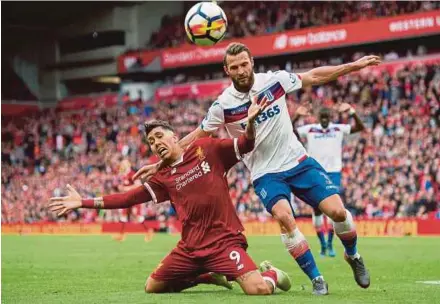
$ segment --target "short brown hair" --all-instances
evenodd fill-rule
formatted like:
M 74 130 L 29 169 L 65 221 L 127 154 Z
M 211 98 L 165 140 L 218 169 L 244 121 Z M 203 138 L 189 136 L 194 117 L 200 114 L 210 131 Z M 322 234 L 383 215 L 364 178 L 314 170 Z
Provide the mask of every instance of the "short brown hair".
M 175 132 L 171 125 L 166 121 L 160 120 L 152 120 L 154 121 L 144 123 L 145 132 L 145 136 L 148 137 L 148 135 L 154 128 L 161 127 L 164 129 L 169 130 L 173 132 Z
M 237 55 L 243 52 L 246 52 L 249 56 L 250 59 L 252 57 L 251 54 L 251 53 L 248 47 L 245 45 L 241 43 L 234 42 L 229 44 L 226 50 L 223 61 L 224 66 L 227 66 L 227 62 L 226 61 L 227 55 Z

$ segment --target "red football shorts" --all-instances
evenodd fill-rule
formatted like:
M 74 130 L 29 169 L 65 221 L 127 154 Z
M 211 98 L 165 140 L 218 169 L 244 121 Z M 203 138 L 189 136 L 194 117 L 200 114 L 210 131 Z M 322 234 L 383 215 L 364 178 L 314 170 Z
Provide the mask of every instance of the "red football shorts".
M 193 278 L 203 273 L 212 272 L 224 275 L 230 280 L 234 280 L 248 272 L 258 269 L 255 264 L 244 248 L 239 245 L 234 245 L 205 257 L 194 257 L 194 254 L 185 251 L 178 247 L 172 250 L 162 261 L 153 272 L 151 276 L 154 280 L 161 281 L 178 281 Z

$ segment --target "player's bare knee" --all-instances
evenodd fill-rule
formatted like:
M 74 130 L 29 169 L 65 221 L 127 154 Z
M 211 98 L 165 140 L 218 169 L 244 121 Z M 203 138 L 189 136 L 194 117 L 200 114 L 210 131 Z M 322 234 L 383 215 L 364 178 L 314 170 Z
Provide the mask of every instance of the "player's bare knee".
M 145 287 L 145 293 L 156 293 L 156 291 L 151 286 L 147 285 Z
M 293 213 L 290 207 L 287 202 L 283 200 L 283 201 L 275 205 L 272 210 L 272 213 L 275 219 L 279 222 L 294 221 Z
M 293 231 L 296 227 L 295 219 L 294 218 L 292 213 L 288 211 L 284 210 L 280 210 L 280 211 L 274 214 L 274 218 L 279 222 L 280 226 L 284 227 L 287 232 Z
M 267 295 L 272 293 L 272 291 L 266 282 L 262 282 L 262 283 L 257 284 L 256 288 L 258 293 L 256 294 L 263 295 Z
M 346 220 L 346 213 L 345 208 L 341 207 L 343 208 L 336 208 L 332 210 L 328 216 L 335 222 L 342 222 Z
M 155 288 L 155 284 L 156 286 L 154 279 L 153 279 L 150 277 L 148 277 L 146 281 L 144 291 L 145 289 L 145 293 L 158 293 L 157 288 Z

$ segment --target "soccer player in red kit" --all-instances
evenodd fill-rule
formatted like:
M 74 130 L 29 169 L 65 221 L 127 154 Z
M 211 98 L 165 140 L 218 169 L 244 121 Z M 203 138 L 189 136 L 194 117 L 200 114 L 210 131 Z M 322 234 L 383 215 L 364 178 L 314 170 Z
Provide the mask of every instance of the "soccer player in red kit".
M 163 160 L 166 166 L 155 175 L 149 181 L 129 192 L 110 195 L 93 199 L 82 199 L 75 189 L 68 185 L 69 196 L 51 199 L 50 209 L 61 215 L 75 208 L 103 208 L 107 209 L 126 208 L 138 203 L 151 201 L 158 203 L 172 200 L 182 225 L 182 237 L 177 245 L 162 261 L 146 281 L 145 291 L 150 293 L 177 292 L 201 283 L 215 284 L 215 275 L 224 275 L 230 280 L 236 280 L 246 294 L 255 295 L 272 294 L 277 286 L 286 292 L 291 286 L 290 279 L 286 273 L 270 265 L 264 264 L 266 272 L 260 273 L 257 267 L 246 251 L 248 245 L 245 237 L 242 233 L 244 229 L 240 221 L 230 198 L 226 176 L 228 170 L 240 160 L 244 154 L 252 151 L 255 141 L 255 118 L 267 107 L 267 99 L 263 99 L 259 106 L 255 101 L 249 108 L 246 132 L 237 139 L 221 139 L 205 138 L 197 140 L 185 150 L 181 148 L 172 127 L 166 122 L 157 121 L 145 125 L 146 136 L 153 152 Z

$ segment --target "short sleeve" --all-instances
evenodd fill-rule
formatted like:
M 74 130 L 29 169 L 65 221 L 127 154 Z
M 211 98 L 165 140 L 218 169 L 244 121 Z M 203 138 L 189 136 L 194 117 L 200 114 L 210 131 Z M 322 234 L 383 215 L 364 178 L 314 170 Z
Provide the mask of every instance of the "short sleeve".
M 143 185 L 145 188 L 150 194 L 152 198 L 153 204 L 157 204 L 165 202 L 170 201 L 169 193 L 168 192 L 164 186 L 156 177 L 152 177 L 149 181 L 144 182 Z
M 297 127 L 297 131 L 298 133 L 301 138 L 305 138 L 309 132 L 311 127 L 311 125 L 305 125 L 303 126 L 302 126 L 298 128 Z
M 347 124 L 337 124 L 336 127 L 340 129 L 343 133 L 345 135 L 349 135 L 351 132 L 351 125 Z
M 221 127 L 224 123 L 224 113 L 222 108 L 219 102 L 217 101 L 213 103 L 209 109 L 207 114 L 203 120 L 201 124 L 201 129 L 207 132 L 210 132 L 215 131 Z
M 290 73 L 284 70 L 282 70 L 274 73 L 276 77 L 280 82 L 282 86 L 286 93 L 290 93 L 300 89 L 302 88 L 302 81 L 299 75 L 295 73 Z

